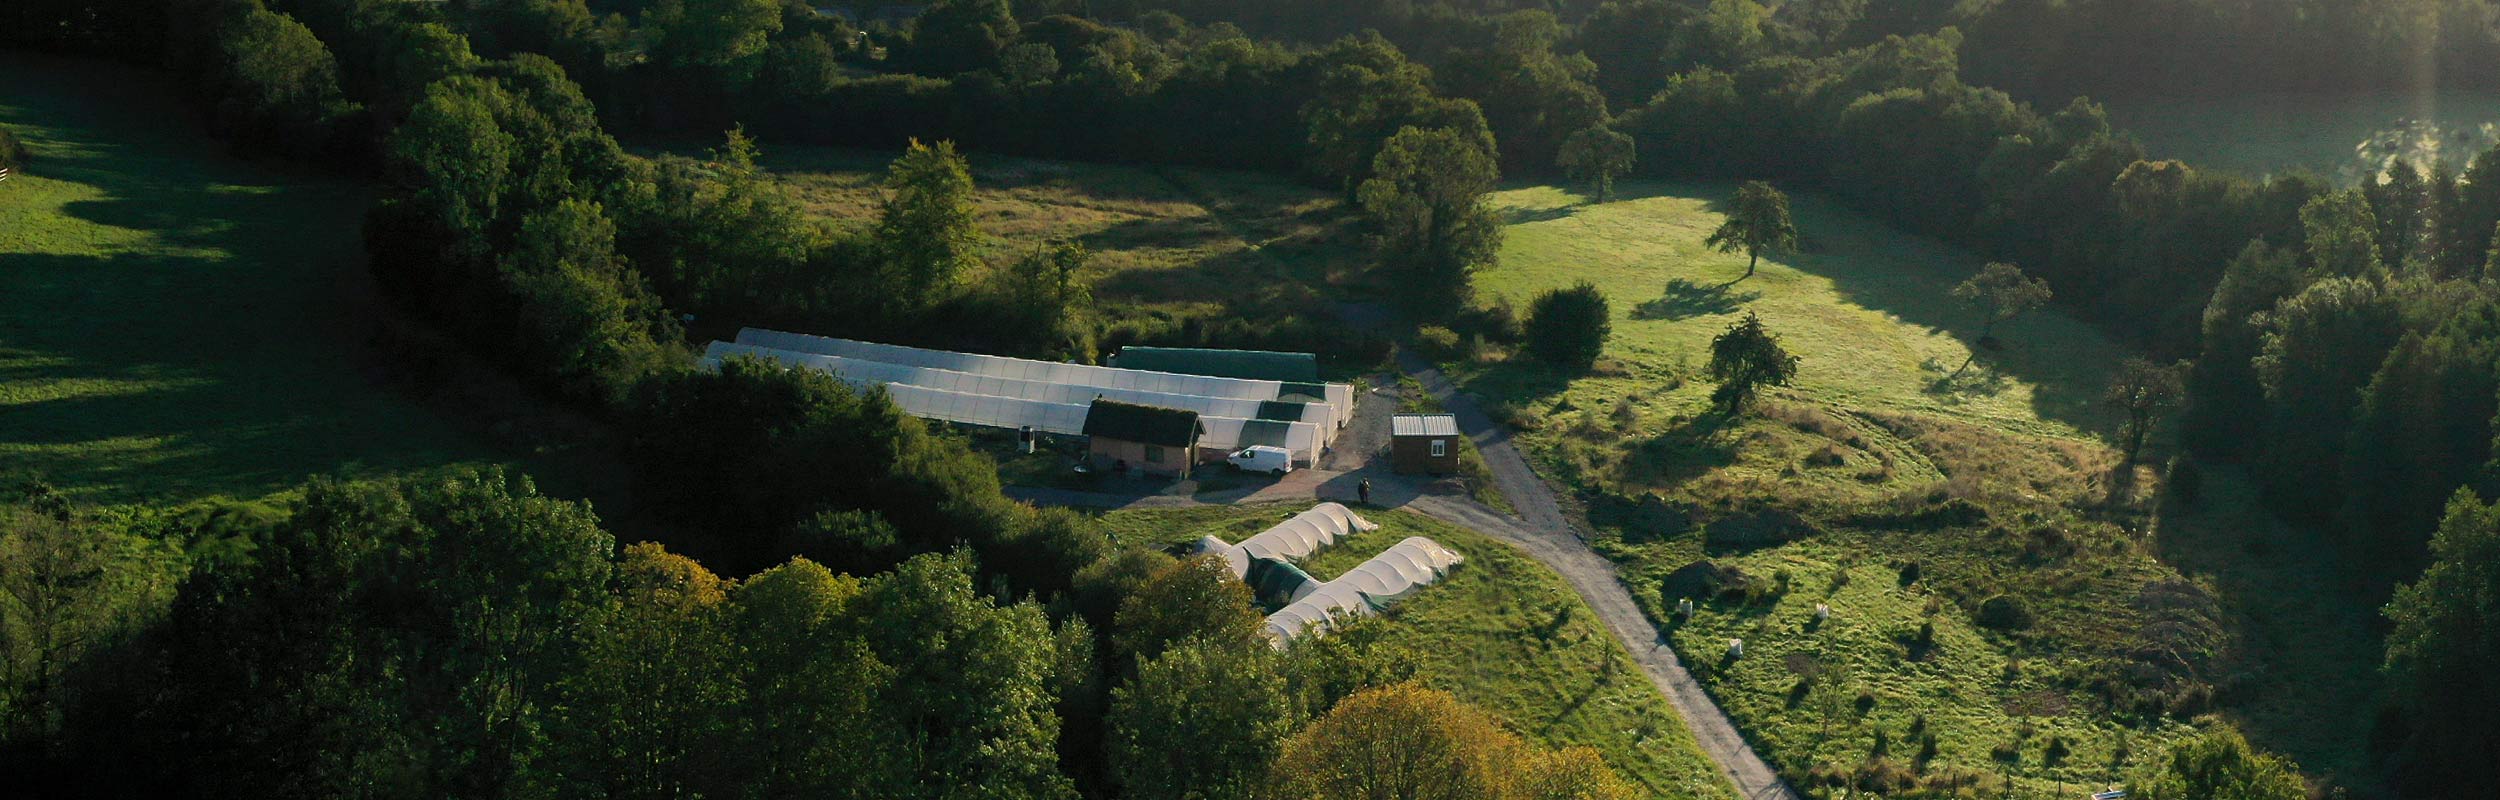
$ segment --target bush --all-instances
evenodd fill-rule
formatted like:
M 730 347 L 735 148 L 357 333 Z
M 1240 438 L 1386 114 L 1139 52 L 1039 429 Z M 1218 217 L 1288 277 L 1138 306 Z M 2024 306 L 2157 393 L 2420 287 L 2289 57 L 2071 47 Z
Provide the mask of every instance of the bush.
M 2183 456 L 2173 458 L 2167 470 L 2167 484 L 2168 496 L 2183 506 L 2194 506 L 2201 495 L 2202 481 L 2202 471 L 2193 460 Z
M 1583 281 L 1570 289 L 1549 291 L 1535 299 L 1525 327 L 1527 351 L 1539 360 L 1578 371 L 1586 371 L 1594 364 L 1611 332 L 1610 311 L 1605 297 L 1593 284 Z
M 1459 334 L 1447 327 L 1428 325 L 1418 329 L 1414 339 L 1415 351 L 1427 359 L 1437 362 L 1455 360 L 1465 355 Z
M 5 127 L 0 127 L 0 168 L 16 169 L 26 164 L 30 156 L 24 145 Z
M 1977 625 L 1998 630 L 2018 630 L 2030 628 L 2034 622 L 2034 615 L 2020 599 L 2005 595 L 1995 595 L 1983 601 L 1976 617 Z
M 1452 320 L 1451 327 L 1461 334 L 1474 336 L 1486 341 L 1508 344 L 1517 344 L 1525 338 L 1525 330 L 1514 309 L 1506 298 L 1498 298 L 1493 305 L 1472 308 L 1465 311 Z

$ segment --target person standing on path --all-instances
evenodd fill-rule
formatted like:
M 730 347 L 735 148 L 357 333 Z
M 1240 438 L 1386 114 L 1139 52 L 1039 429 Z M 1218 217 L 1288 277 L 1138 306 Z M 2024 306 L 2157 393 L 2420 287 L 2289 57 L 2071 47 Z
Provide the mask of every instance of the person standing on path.
M 1366 506 L 1370 505 L 1371 483 L 1367 478 L 1361 480 L 1358 484 L 1358 503 Z

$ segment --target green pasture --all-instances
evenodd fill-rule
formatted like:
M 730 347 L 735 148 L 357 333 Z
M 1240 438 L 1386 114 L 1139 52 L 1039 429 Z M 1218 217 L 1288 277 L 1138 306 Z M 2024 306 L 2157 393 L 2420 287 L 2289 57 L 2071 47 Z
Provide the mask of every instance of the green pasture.
M 363 284 L 358 226 L 369 195 L 353 183 L 235 160 L 200 128 L 187 103 L 158 76 L 108 64 L 0 53 L 0 120 L 32 149 L 33 163 L 0 185 L 0 470 L 38 472 L 79 499 L 97 502 L 177 501 L 209 495 L 262 496 L 316 474 L 383 474 L 480 459 L 484 448 L 379 384 L 386 378 L 365 355 L 373 300 Z

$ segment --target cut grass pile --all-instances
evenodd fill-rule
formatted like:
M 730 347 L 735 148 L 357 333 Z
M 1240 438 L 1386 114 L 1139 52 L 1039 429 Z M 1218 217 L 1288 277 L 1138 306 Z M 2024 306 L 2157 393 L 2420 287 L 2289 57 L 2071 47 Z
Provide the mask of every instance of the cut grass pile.
M 1810 195 L 1794 198 L 1804 253 L 1766 258 L 1756 276 L 1742 281 L 1746 258 L 1704 247 L 1731 186 L 1647 184 L 1606 205 L 1552 187 L 1505 190 L 1493 199 L 1511 221 L 1500 263 L 1478 274 L 1478 297 L 1524 306 L 1539 292 L 1591 280 L 1611 298 L 1613 337 L 1590 375 L 1563 375 L 1524 359 L 1471 359 L 1448 372 L 1513 426 L 1538 468 L 1587 496 L 1604 551 L 1656 621 L 1674 616 L 1669 577 L 1700 562 L 1746 575 L 1670 629 L 1670 639 L 1767 757 L 1803 784 L 1835 775 L 1896 791 L 1909 780 L 1942 792 L 2048 791 L 2107 780 L 2154 753 L 2204 711 L 2271 716 L 2248 726 L 2259 743 L 2335 769 L 2359 756 L 2353 736 L 2276 737 L 2304 712 L 2269 700 L 2240 705 L 2247 687 L 2308 679 L 2282 671 L 2310 658 L 2278 651 L 2329 637 L 2264 637 L 2259 573 L 2212 575 L 2214 558 L 2188 576 L 2162 558 L 2184 548 L 2152 539 L 2154 469 L 2121 470 L 2104 440 L 2117 421 L 2097 400 L 2122 352 L 2089 327 L 2050 310 L 1999 327 L 1989 347 L 1978 344 L 1976 315 L 1948 295 L 1980 262 L 1948 246 L 1898 233 Z M 1803 362 L 1798 382 L 1735 420 L 1708 413 L 1708 341 L 1750 310 Z M 2026 608 L 2029 626 L 1986 629 L 1977 620 L 1999 594 Z M 1743 526 L 1710 533 L 1714 521 L 1786 519 L 1803 527 L 1742 544 Z M 2349 685 L 2344 667 L 2296 697 Z M 1904 586 L 1899 568 L 1915 561 L 1924 576 Z M 1724 659 L 1730 638 L 1745 640 L 1743 658 Z M 1816 604 L 1830 605 L 1831 619 L 1810 625 Z M 2334 657 L 2373 660 L 2339 644 Z
M 1611 767 L 1660 798 L 1725 798 L 1731 795 L 1668 702 L 1639 671 L 1594 615 L 1556 574 L 1512 548 L 1457 527 L 1402 511 L 1368 510 L 1360 512 L 1382 526 L 1315 555 L 1300 566 L 1318 579 L 1333 578 L 1410 535 L 1429 536 L 1468 559 L 1445 579 L 1390 608 L 1387 641 L 1417 657 L 1421 679 L 1491 713 L 1521 735 L 1549 746 L 1589 746 L 1599 751 Z M 1210 534 L 1236 542 L 1304 510 L 1303 506 L 1269 505 L 1123 511 L 1106 514 L 1103 521 L 1124 540 L 1176 545 Z
M 343 181 L 275 170 L 229 158 L 194 122 L 189 107 L 156 76 L 100 62 L 58 60 L 0 51 L 0 119 L 33 149 L 35 162 L 0 186 L 0 466 L 38 472 L 76 498 L 90 502 L 177 501 L 211 495 L 260 497 L 316 474 L 384 474 L 482 459 L 485 447 L 382 386 L 359 356 L 372 324 L 358 309 L 364 189 Z

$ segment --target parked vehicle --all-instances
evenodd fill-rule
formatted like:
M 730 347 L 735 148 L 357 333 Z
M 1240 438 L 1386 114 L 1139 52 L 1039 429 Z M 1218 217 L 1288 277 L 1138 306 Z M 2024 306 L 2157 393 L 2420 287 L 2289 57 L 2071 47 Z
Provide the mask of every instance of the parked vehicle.
M 1232 453 L 1227 458 L 1228 463 L 1240 470 L 1281 476 L 1293 470 L 1293 461 L 1290 451 L 1281 447 L 1262 445 L 1255 445 Z

